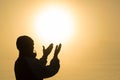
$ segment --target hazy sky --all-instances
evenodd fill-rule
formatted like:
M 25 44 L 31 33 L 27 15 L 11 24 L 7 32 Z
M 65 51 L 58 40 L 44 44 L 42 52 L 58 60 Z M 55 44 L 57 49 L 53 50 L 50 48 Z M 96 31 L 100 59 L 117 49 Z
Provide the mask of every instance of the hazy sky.
M 40 40 L 35 34 L 33 22 L 33 18 L 35 15 L 37 11 L 42 9 L 44 5 L 53 4 L 62 5 L 60 6 L 65 5 L 72 11 L 73 11 L 75 19 L 75 31 L 74 36 L 70 37 L 72 38 L 68 40 L 68 42 L 63 44 L 62 50 L 59 56 L 61 61 L 61 66 L 60 70 L 57 75 L 51 78 L 45 80 L 119 80 L 120 78 L 120 1 L 118 0 L 0 0 L 0 38 L 1 36 L 0 45 L 0 79 L 3 80 L 15 80 L 14 69 L 14 63 L 18 56 L 18 52 L 16 48 L 15 41 L 16 43 L 16 38 L 21 35 L 28 35 L 32 37 L 34 39 L 35 43 L 35 49 L 37 50 L 38 54 L 38 59 L 42 54 L 42 45 L 43 45 Z

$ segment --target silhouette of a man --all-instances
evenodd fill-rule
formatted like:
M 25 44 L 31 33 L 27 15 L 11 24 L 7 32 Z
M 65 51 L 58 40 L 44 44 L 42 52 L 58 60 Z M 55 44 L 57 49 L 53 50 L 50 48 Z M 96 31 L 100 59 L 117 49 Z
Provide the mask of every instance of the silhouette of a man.
M 61 48 L 61 44 L 57 45 L 55 49 L 53 58 L 48 66 L 47 64 L 46 66 L 47 60 L 47 58 L 51 51 L 53 47 L 53 44 L 51 44 L 48 46 L 49 47 L 45 49 L 44 45 L 43 48 L 43 54 L 42 58 L 38 59 L 34 57 L 36 57 L 36 53 L 33 52 L 34 48 L 34 43 L 32 39 L 28 36 L 22 36 L 18 37 L 18 38 L 16 42 L 17 48 L 19 51 L 19 56 L 15 63 L 15 67 L 14 68 L 15 72 L 16 80 L 44 80 L 42 79 L 51 77 L 56 74 L 59 70 L 60 66 L 58 57 L 58 53 L 59 53 Z

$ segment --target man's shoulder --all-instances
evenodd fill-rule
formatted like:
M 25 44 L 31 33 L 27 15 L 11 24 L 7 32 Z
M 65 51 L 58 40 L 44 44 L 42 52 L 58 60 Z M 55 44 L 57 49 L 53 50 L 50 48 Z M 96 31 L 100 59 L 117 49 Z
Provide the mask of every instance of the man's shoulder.
M 36 58 L 29 57 L 25 57 L 26 62 L 29 64 L 35 64 L 39 63 L 39 60 Z

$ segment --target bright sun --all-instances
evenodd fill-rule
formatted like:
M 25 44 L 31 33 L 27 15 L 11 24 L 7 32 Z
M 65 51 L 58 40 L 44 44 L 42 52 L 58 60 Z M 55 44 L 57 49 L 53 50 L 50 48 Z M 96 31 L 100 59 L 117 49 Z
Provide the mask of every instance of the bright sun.
M 43 38 L 44 43 L 45 42 L 61 43 L 66 41 L 73 35 L 74 29 L 73 30 L 74 23 L 73 18 L 71 17 L 73 17 L 69 10 L 64 7 L 52 6 L 47 6 L 49 7 L 45 7 L 39 14 L 38 13 L 35 19 L 35 31 L 38 37 L 39 36 L 42 40 Z

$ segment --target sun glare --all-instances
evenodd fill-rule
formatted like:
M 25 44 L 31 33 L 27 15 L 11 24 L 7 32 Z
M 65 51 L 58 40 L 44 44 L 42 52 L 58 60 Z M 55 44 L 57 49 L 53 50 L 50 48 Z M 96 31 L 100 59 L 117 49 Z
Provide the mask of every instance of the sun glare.
M 35 22 L 35 31 L 37 35 L 38 36 L 42 39 L 43 39 L 44 42 L 48 42 L 59 43 L 67 41 L 73 34 L 74 30 L 74 22 L 72 17 L 72 13 L 70 13 L 70 12 L 67 8 L 58 6 L 47 6 L 49 7 L 45 7 L 44 10 L 43 8 L 41 12 L 36 15 Z

